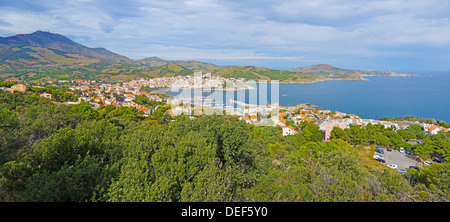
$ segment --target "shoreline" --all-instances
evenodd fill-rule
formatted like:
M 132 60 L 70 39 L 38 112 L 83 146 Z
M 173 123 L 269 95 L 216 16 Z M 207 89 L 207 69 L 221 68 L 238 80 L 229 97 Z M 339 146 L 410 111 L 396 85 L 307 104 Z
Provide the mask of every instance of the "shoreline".
M 367 79 L 363 77 L 369 76 L 392 77 L 416 77 L 421 75 L 413 74 L 402 74 L 394 73 L 396 74 L 386 75 L 376 75 L 362 74 L 360 75 L 360 79 L 341 79 L 343 78 L 337 79 L 322 79 L 307 81 L 284 81 L 286 82 L 276 80 L 274 81 L 279 81 L 276 83 L 283 84 L 313 84 L 321 82 L 330 81 L 370 81 L 370 79 Z M 199 90 L 208 92 L 215 91 L 232 91 L 251 90 L 255 90 L 255 88 L 246 83 L 243 85 L 227 87 L 210 87 L 212 88 L 204 87 L 197 88 L 191 87 L 182 87 L 178 88 L 178 91 L 183 90 L 189 89 L 190 90 Z M 167 92 L 171 91 L 171 87 L 162 87 L 164 88 L 159 88 L 160 91 Z M 263 80 L 267 83 L 272 83 L 271 80 Z M 250 81 L 254 81 L 255 83 L 260 80 L 247 80 Z
M 362 74 L 360 77 L 360 79 L 341 79 L 343 78 L 335 79 L 323 79 L 308 81 L 300 82 L 292 81 L 280 82 L 280 81 L 277 83 L 284 84 L 313 84 L 321 82 L 330 81 L 370 81 L 370 79 L 367 79 L 363 77 L 369 76 L 369 77 L 373 76 L 380 77 L 416 77 L 421 75 L 413 74 L 403 74 L 383 75 L 374 75 Z M 271 83 L 271 80 L 265 80 L 269 83 Z

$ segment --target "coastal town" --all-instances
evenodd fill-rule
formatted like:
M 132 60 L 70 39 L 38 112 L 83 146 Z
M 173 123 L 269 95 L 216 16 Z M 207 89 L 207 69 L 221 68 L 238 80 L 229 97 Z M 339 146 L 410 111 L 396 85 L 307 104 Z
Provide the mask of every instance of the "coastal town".
M 338 111 L 323 110 L 309 104 L 302 104 L 288 107 L 282 106 L 277 103 L 263 105 L 247 104 L 230 99 L 226 101 L 214 101 L 214 99 L 202 97 L 190 97 L 172 96 L 165 94 L 170 91 L 177 91 L 181 89 L 210 91 L 219 90 L 253 90 L 253 87 L 246 84 L 245 79 L 229 79 L 211 76 L 211 73 L 202 74 L 197 72 L 195 76 L 180 76 L 133 80 L 108 83 L 82 79 L 49 81 L 44 84 L 31 86 L 20 83 L 7 87 L 0 87 L 0 90 L 7 91 L 12 93 L 16 91 L 23 92 L 35 91 L 37 89 L 42 89 L 46 86 L 68 89 L 63 93 L 70 94 L 77 101 L 56 101 L 53 94 L 43 91 L 38 96 L 48 99 L 57 104 L 78 104 L 84 102 L 88 103 L 95 109 L 102 109 L 106 106 L 111 105 L 117 108 L 124 107 L 132 107 L 141 112 L 143 117 L 148 117 L 162 106 L 167 107 L 164 112 L 174 118 L 181 115 L 186 115 L 193 119 L 195 115 L 209 114 L 228 115 L 236 116 L 255 126 L 268 126 L 281 127 L 283 136 L 293 135 L 297 133 L 297 125 L 304 121 L 316 123 L 324 134 L 324 141 L 329 141 L 334 127 L 345 129 L 353 125 L 365 126 L 369 124 L 381 124 L 386 128 L 393 127 L 397 129 L 407 129 L 408 125 L 417 124 L 421 125 L 424 130 L 432 134 L 436 134 L 441 131 L 449 133 L 450 129 L 437 125 L 417 122 L 409 123 L 393 121 L 384 121 L 361 118 L 354 114 L 349 114 Z M 145 98 L 149 101 L 155 101 L 157 105 L 150 105 L 137 101 L 138 97 Z

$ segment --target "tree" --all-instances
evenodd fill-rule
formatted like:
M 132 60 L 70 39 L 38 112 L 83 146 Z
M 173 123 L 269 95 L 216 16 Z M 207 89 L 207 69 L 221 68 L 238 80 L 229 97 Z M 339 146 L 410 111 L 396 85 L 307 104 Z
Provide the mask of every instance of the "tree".
M 162 146 L 152 157 L 151 163 L 155 179 L 152 185 L 152 193 L 154 193 L 155 199 L 159 201 L 180 201 L 181 197 L 181 193 L 185 185 L 190 182 L 195 182 L 198 174 L 211 164 L 215 164 L 215 153 L 211 146 L 205 145 L 206 140 L 196 133 L 192 132 L 176 140 L 174 146 Z
M 57 105 L 35 95 L 20 93 L 4 93 L 0 91 L 0 201 L 101 201 L 290 201 L 449 201 L 448 162 L 422 167 L 420 171 L 409 170 L 407 176 L 390 169 L 367 168 L 362 158 L 361 148 L 370 140 L 386 146 L 409 147 L 402 139 L 411 138 L 413 134 L 425 141 L 411 147 L 414 153 L 426 159 L 432 154 L 448 155 L 450 151 L 450 133 L 442 132 L 436 135 L 416 133 L 411 130 L 394 131 L 379 124 L 362 127 L 351 125 L 349 129 L 334 128 L 330 142 L 321 142 L 323 134 L 315 123 L 299 123 L 300 134 L 292 137 L 282 137 L 281 127 L 252 126 L 235 117 L 223 115 L 198 116 L 193 119 L 181 116 L 167 124 L 152 118 L 138 117 L 135 109 L 126 107 L 117 110 L 114 106 L 104 106 L 102 111 L 94 111 L 87 102 L 79 105 Z
M 410 172 L 412 176 L 416 183 L 420 183 L 426 185 L 430 189 L 438 193 L 444 197 L 450 195 L 450 164 L 446 163 L 447 164 L 435 164 L 428 166 L 422 167 L 420 171 L 414 171 Z
M 94 110 L 90 104 L 85 102 L 81 102 L 81 103 L 71 106 L 72 108 L 72 112 L 77 113 L 78 113 L 89 118 L 90 119 L 97 119 L 99 116 L 98 112 Z
M 381 146 L 384 147 L 389 147 L 391 144 L 391 140 L 386 135 L 380 134 L 375 137 L 375 139 L 376 143 Z
M 404 139 L 408 140 L 415 139 L 416 137 L 416 133 L 413 133 L 415 132 L 409 130 L 399 129 L 398 131 L 397 129 L 397 134 L 398 134 Z
M 197 175 L 194 181 L 187 181 L 183 187 L 180 196 L 180 202 L 227 202 L 232 200 L 232 182 L 230 173 L 223 169 L 220 163 L 210 163 Z
M 334 139 L 341 139 L 345 141 L 349 141 L 350 140 L 348 136 L 344 130 L 345 129 L 343 129 L 339 127 L 335 126 L 334 128 L 333 126 L 333 129 L 330 134 L 332 136 L 329 138 Z
M 408 128 L 408 129 L 417 134 L 423 131 L 423 127 L 417 124 L 413 124 L 415 125 L 410 125 Z
M 345 131 L 348 136 L 350 141 L 349 141 L 350 143 L 355 145 L 362 144 L 367 141 L 368 141 L 367 134 L 367 133 L 361 126 L 355 125 L 350 125 L 349 128 L 346 128 Z
M 25 190 L 22 193 L 19 198 L 20 201 L 59 202 L 85 202 L 90 201 L 101 179 L 101 172 L 103 171 L 103 167 L 97 158 L 91 156 L 87 156 L 82 159 L 77 159 L 73 165 L 63 165 L 59 170 L 53 171 L 44 170 L 44 171 L 33 174 L 27 181 Z
M 301 129 L 301 133 L 306 140 L 309 141 L 313 142 L 322 141 L 324 138 L 323 132 L 318 129 L 321 128 L 317 125 L 311 122 L 304 121 L 300 123 L 299 128 Z
M 0 183 L 0 187 L 11 193 L 15 193 L 17 200 L 22 200 L 31 201 L 30 197 L 39 201 L 84 201 L 92 196 L 92 192 L 96 191 L 100 194 L 100 189 L 104 189 L 114 175 L 105 171 L 111 172 L 111 167 L 118 158 L 118 152 L 120 152 L 120 146 L 118 142 L 119 128 L 104 120 L 80 124 L 74 129 L 67 127 L 61 129 L 39 143 L 34 144 L 32 149 L 24 153 L 21 159 L 11 161 L 3 165 L 1 172 L 3 179 Z M 83 191 L 74 188 L 75 184 L 84 184 L 91 184 L 87 187 L 80 187 L 80 189 L 87 189 Z M 63 189 L 60 194 L 51 194 L 59 189 Z M 91 181 L 94 176 L 96 181 Z M 96 183 L 99 181 L 103 183 Z
M 330 152 L 320 154 L 318 160 L 319 163 L 318 168 L 313 175 L 311 189 L 313 192 L 312 197 L 317 201 L 331 201 L 335 202 L 352 201 L 361 201 L 367 198 L 365 194 L 366 192 L 364 183 L 360 182 L 364 179 L 364 174 L 360 168 L 356 156 L 344 152 L 340 150 L 335 150 Z

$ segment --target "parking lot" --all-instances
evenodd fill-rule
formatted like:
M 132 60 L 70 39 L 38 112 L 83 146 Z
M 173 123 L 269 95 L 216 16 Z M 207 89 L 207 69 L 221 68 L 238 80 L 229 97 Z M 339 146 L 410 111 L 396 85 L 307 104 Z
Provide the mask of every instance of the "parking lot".
M 394 164 L 398 165 L 398 169 L 407 169 L 411 166 L 415 166 L 420 167 L 422 166 L 422 163 L 416 161 L 417 156 L 412 155 L 408 155 L 403 152 L 399 152 L 398 150 L 386 151 L 388 150 L 384 149 L 384 154 L 381 154 L 376 152 L 376 154 L 379 154 L 383 156 L 386 162 L 384 163 L 385 165 Z

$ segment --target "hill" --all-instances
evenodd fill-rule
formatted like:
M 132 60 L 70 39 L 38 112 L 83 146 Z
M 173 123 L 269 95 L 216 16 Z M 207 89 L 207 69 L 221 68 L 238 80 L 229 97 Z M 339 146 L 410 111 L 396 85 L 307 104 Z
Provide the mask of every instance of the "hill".
M 103 48 L 90 48 L 75 42 L 62 35 L 48 32 L 41 31 L 37 31 L 30 34 L 19 34 L 14 36 L 8 37 L 0 37 L 0 47 L 4 46 L 8 47 L 12 47 L 13 51 L 17 51 L 17 48 L 45 48 L 53 51 L 57 54 L 67 54 L 70 58 L 70 54 L 80 54 L 85 56 L 89 58 L 93 58 L 111 60 L 126 60 L 131 61 L 127 57 L 119 55 L 108 50 Z
M 279 70 L 259 67 L 251 66 L 231 66 L 227 67 L 222 67 L 211 71 L 212 75 L 221 76 L 225 78 L 241 78 L 257 80 L 277 80 L 282 83 L 312 83 L 329 80 L 364 80 L 360 74 L 355 74 L 344 72 L 336 72 L 331 70 L 315 71 L 311 69 L 299 70 Z
M 340 68 L 327 64 L 314 64 L 316 65 L 312 65 L 301 67 L 300 67 L 293 69 L 289 69 L 289 71 L 298 72 L 305 72 L 318 74 L 335 75 L 339 75 L 360 76 L 412 76 L 409 74 L 403 74 L 391 72 L 386 72 L 370 71 L 364 71 L 352 69 L 346 69 Z
M 194 73 L 192 70 L 182 66 L 176 64 L 170 63 L 168 63 L 168 64 L 151 68 L 147 71 L 142 73 L 150 77 L 170 77 L 182 75 L 190 75 Z
M 160 58 L 156 57 L 148 57 L 150 58 L 146 58 L 138 60 L 136 62 L 143 66 L 154 67 L 158 67 L 170 64 L 175 64 L 184 67 L 193 71 L 202 71 L 216 69 L 220 67 L 216 65 L 209 63 L 199 61 L 189 60 L 164 60 Z
M 152 78 L 157 77 L 167 77 L 191 74 L 195 71 L 209 72 L 216 76 L 221 76 L 225 78 L 243 78 L 251 80 L 276 80 L 287 83 L 311 83 L 328 80 L 364 80 L 363 75 L 381 75 L 385 76 L 396 75 L 405 75 L 387 72 L 362 71 L 335 67 L 327 64 L 322 64 L 307 66 L 286 70 L 279 70 L 253 66 L 219 66 L 209 63 L 191 60 L 166 60 L 156 57 L 151 57 L 137 60 L 133 60 L 103 48 L 91 48 L 75 42 L 62 35 L 43 31 L 37 31 L 30 34 L 20 34 L 9 37 L 0 37 L 0 78 L 11 80 L 32 81 L 42 81 L 64 79 L 121 80 L 127 80 L 146 77 Z

